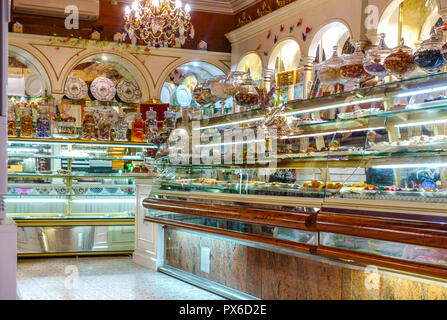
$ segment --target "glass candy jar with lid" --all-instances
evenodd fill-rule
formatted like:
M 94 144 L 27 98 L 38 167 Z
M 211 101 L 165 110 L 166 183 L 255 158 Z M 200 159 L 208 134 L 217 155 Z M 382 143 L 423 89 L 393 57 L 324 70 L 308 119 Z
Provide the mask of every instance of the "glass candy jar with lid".
M 437 72 L 443 67 L 447 64 L 447 60 L 444 58 L 443 54 L 444 50 L 442 49 L 443 43 L 439 35 L 432 31 L 430 38 L 422 42 L 419 48 L 415 51 L 414 56 L 414 61 L 416 65 L 427 73 L 432 74 Z
M 50 123 L 48 106 L 45 106 L 45 105 L 40 107 L 38 111 L 39 115 L 37 120 L 36 123 L 36 138 L 48 138 L 51 136 L 50 127 Z
M 385 41 L 385 35 L 383 32 L 380 36 L 380 40 L 378 45 L 368 50 L 365 57 L 364 64 L 364 68 L 370 75 L 377 76 L 380 84 L 384 83 L 384 78 L 389 75 L 389 71 L 385 67 L 384 62 L 387 56 L 391 53 L 391 49 L 386 46 Z
M 167 130 L 171 130 L 175 128 L 175 113 L 169 109 L 167 109 L 164 114 L 164 118 L 165 118 L 164 122 L 164 126 Z
M 92 107 L 86 107 L 84 110 L 84 115 L 82 133 L 82 138 L 86 140 L 95 140 L 97 136 L 96 125 L 95 117 L 94 116 Z
M 343 59 L 337 55 L 337 46 L 333 46 L 333 52 L 332 57 L 325 61 L 320 64 L 319 69 L 319 79 L 322 84 L 329 85 L 334 85 L 342 82 L 342 80 L 340 72 L 340 68 L 343 64 Z
M 104 141 L 110 141 L 111 139 L 111 132 L 112 124 L 109 111 L 105 108 L 101 111 L 99 122 L 98 120 L 98 136 L 99 140 Z
M 360 82 L 364 81 L 371 76 L 365 71 L 363 64 L 364 58 L 365 57 L 361 50 L 360 46 L 360 42 L 355 43 L 355 51 L 351 54 L 345 56 L 343 65 L 340 68 L 341 75 L 343 79 L 347 81 L 351 81 L 355 83 L 356 88 L 359 88 Z
M 115 141 L 128 141 L 127 134 L 129 127 L 129 125 L 126 119 L 126 114 L 122 111 L 121 110 L 118 114 L 117 121 L 116 121 L 114 126 L 115 136 Z
M 194 101 L 201 106 L 203 106 L 214 103 L 217 101 L 217 97 L 213 96 L 211 91 L 209 79 L 198 83 L 192 93 Z
M 216 76 L 209 81 L 210 84 L 211 94 L 219 100 L 222 101 L 227 99 L 231 97 L 233 92 L 232 88 L 233 84 L 229 80 L 227 76 L 223 75 L 219 76 Z
M 243 107 L 248 108 L 252 108 L 257 105 L 259 104 L 259 94 L 257 90 L 256 89 L 256 83 L 254 80 L 250 79 L 245 79 L 239 86 L 238 91 L 234 97 L 237 104 Z
M 32 112 L 30 108 L 25 106 L 22 110 L 22 115 L 20 119 L 20 136 L 23 137 L 32 137 L 33 133 L 33 125 Z
M 136 142 L 143 142 L 144 140 L 144 132 L 145 126 L 141 113 L 136 113 L 135 119 L 134 120 L 132 124 L 131 133 L 131 141 Z
M 16 114 L 13 106 L 10 105 L 9 107 L 8 114 L 8 137 L 16 137 Z
M 402 38 L 399 46 L 398 46 L 391 51 L 391 54 L 386 57 L 384 63 L 385 67 L 391 74 L 395 76 L 401 81 L 406 75 L 411 73 L 416 69 L 416 65 L 414 61 L 414 57 L 412 53 L 412 49 L 404 44 L 404 39 Z
M 145 132 L 145 140 L 149 140 L 150 139 L 155 128 L 157 128 L 157 112 L 151 107 L 146 113 Z

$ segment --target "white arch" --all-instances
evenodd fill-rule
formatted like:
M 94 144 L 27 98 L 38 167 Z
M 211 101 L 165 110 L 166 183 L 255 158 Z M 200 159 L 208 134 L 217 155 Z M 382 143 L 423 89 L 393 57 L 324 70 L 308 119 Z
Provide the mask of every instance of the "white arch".
M 315 34 L 309 47 L 308 52 L 308 56 L 315 56 L 317 48 L 321 41 L 323 37 L 329 33 L 335 33 L 328 35 L 330 39 L 324 49 L 325 49 L 326 55 L 328 55 L 332 52 L 331 48 L 335 45 L 339 46 L 337 47 L 340 55 L 343 48 L 340 46 L 340 42 L 344 39 L 343 44 L 350 36 L 352 39 L 352 32 L 348 24 L 344 21 L 340 19 L 334 19 L 321 26 Z
M 287 50 L 287 46 L 291 46 L 291 50 L 297 50 L 294 56 L 290 58 L 291 68 L 294 69 L 298 68 L 300 64 L 300 59 L 302 56 L 301 48 L 297 40 L 293 37 L 286 37 L 279 42 L 272 48 L 268 57 L 268 61 L 267 66 L 268 68 L 274 70 L 275 66 L 276 59 L 282 50 Z
M 95 59 L 101 59 L 104 55 L 108 57 L 108 61 L 115 63 L 123 68 L 127 73 L 123 75 L 127 78 L 134 81 L 140 88 L 142 95 L 142 101 L 149 101 L 150 97 L 150 91 L 149 86 L 145 78 L 140 70 L 132 60 L 133 58 L 126 55 L 118 55 L 111 51 L 107 51 L 103 52 L 91 52 L 85 55 L 80 56 L 79 58 L 74 61 L 64 70 L 62 79 L 63 83 L 62 88 L 65 88 L 65 84 L 69 76 L 76 66 L 84 62 Z
M 245 65 L 243 66 L 241 66 L 242 61 L 249 56 L 254 56 L 259 60 L 256 62 L 260 63 L 260 70 L 258 70 L 260 74 L 258 75 L 261 77 L 262 77 L 263 69 L 263 63 L 262 58 L 257 51 L 250 51 L 248 52 L 247 52 L 243 55 L 242 56 L 238 63 L 236 67 L 236 71 L 245 71 Z M 251 70 L 252 72 L 256 72 L 255 70 Z
M 52 84 L 49 76 L 44 66 L 35 56 L 25 49 L 22 48 L 15 45 L 8 45 L 8 55 L 12 57 L 18 58 L 18 60 L 28 66 L 32 72 L 38 74 L 41 78 L 44 84 L 45 89 L 47 94 L 51 94 L 52 90 Z

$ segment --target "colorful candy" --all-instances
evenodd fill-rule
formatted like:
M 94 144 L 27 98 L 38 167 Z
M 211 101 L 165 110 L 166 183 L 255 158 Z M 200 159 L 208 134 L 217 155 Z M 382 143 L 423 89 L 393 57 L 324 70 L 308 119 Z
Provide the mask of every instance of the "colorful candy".
M 446 63 L 446 61 L 441 53 L 441 51 L 436 49 L 429 49 L 416 52 L 414 56 L 414 61 L 417 66 L 429 73 L 433 73 L 437 71 L 443 67 Z
M 211 94 L 211 89 L 207 88 L 204 88 L 198 87 L 193 90 L 192 96 L 193 94 L 193 99 L 200 105 L 204 105 L 216 102 L 216 98 Z
M 365 70 L 363 66 L 363 64 L 348 64 L 347 65 L 343 65 L 340 69 L 341 75 L 345 78 L 349 80 L 365 80 L 370 76 Z
M 235 99 L 238 104 L 242 106 L 253 106 L 258 104 L 259 100 L 259 96 L 256 94 L 250 93 L 246 93 L 240 92 L 235 95 Z
M 405 75 L 412 72 L 416 69 L 416 64 L 415 64 L 413 55 L 400 50 L 396 52 L 391 54 L 386 58 L 384 63 L 385 67 L 390 73 L 395 75 L 401 78 Z

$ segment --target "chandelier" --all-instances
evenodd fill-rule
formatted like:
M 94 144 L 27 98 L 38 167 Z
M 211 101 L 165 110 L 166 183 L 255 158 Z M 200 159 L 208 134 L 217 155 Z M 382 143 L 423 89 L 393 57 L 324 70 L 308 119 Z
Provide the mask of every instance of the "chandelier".
M 191 11 L 189 4 L 182 8 L 182 4 L 180 0 L 135 0 L 131 6 L 126 6 L 125 11 L 125 29 L 131 40 L 142 39 L 148 46 L 157 47 L 169 47 L 177 45 L 183 45 L 187 39 L 194 39 L 194 28 L 191 22 L 191 17 L 189 12 Z

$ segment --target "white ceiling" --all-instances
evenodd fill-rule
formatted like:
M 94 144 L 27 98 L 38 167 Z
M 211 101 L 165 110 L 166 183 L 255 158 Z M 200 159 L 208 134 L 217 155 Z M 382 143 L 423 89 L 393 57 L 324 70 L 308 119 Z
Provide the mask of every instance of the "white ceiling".
M 184 4 L 188 3 L 193 11 L 211 12 L 215 13 L 230 14 L 235 14 L 258 2 L 262 0 L 181 0 Z M 114 2 L 118 3 L 119 2 L 131 4 L 134 0 L 109 0 L 113 3 Z

